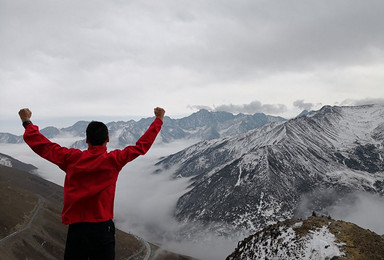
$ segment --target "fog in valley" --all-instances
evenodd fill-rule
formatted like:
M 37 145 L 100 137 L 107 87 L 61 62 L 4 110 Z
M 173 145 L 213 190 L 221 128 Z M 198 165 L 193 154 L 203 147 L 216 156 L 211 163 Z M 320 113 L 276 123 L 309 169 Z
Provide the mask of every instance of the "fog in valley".
M 335 219 L 339 219 L 343 220 L 357 224 L 363 228 L 371 230 L 380 235 L 384 235 L 384 225 L 382 219 L 384 215 L 384 197 L 379 195 L 359 192 L 351 195 L 347 198 L 338 203 L 334 206 L 329 209 L 330 215 Z
M 382 219 L 384 215 L 384 197 L 379 195 L 361 191 L 341 196 L 341 194 L 331 188 L 327 189 L 319 189 L 314 190 L 307 194 L 302 196 L 295 212 L 294 219 L 305 218 L 311 215 L 318 201 L 326 202 L 330 206 L 318 212 L 314 211 L 318 215 L 325 215 L 337 220 L 342 220 L 354 223 L 365 229 L 369 229 L 380 235 L 384 235 L 384 227 Z
M 172 215 L 178 198 L 188 191 L 189 179 L 185 178 L 173 179 L 172 170 L 158 174 L 154 173 L 156 169 L 155 163 L 161 158 L 177 152 L 197 142 L 193 140 L 184 141 L 167 144 L 156 142 L 146 155 L 139 157 L 125 166 L 118 177 L 115 200 L 115 222 L 118 229 L 141 237 L 168 250 L 202 259 L 223 259 L 235 249 L 238 241 L 244 237 L 223 238 L 208 233 L 204 230 L 193 234 L 193 237 L 183 238 L 180 234 L 181 230 L 185 230 L 185 224 L 178 223 Z M 32 151 L 27 145 L 23 144 L 0 144 L 0 153 L 7 154 L 22 162 L 32 164 L 38 168 L 34 173 L 63 187 L 65 175 L 57 166 L 41 158 Z M 66 136 L 50 140 L 68 148 L 72 143 L 82 139 Z M 108 150 L 114 150 L 115 140 L 111 140 Z

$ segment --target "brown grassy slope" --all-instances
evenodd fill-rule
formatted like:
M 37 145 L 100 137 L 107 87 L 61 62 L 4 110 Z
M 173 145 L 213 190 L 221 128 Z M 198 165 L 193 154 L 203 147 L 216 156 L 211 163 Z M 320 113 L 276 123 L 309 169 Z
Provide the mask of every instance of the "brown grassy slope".
M 25 192 L 22 190 L 12 186 L 0 181 L 0 207 L 1 211 L 0 218 L 0 239 L 12 233 L 17 231 L 27 220 L 30 212 L 34 209 L 38 201 L 37 197 Z M 14 203 L 14 198 L 18 199 L 19 203 Z M 12 209 L 12 216 L 10 210 L 8 209 Z

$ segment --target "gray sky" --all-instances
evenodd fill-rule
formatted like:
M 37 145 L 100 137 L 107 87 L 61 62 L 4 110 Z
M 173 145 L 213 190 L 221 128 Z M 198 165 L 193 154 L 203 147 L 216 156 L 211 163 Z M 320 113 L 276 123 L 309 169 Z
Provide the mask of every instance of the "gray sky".
M 330 0 L 282 0 L 278 1 L 256 0 L 194 0 L 151 0 L 104 0 L 66 0 L 0 0 L 0 120 L 3 126 L 0 131 L 16 118 L 18 110 L 23 107 L 31 107 L 35 120 L 51 120 L 61 118 L 91 118 L 107 117 L 119 119 L 131 116 L 152 116 L 153 106 L 164 106 L 168 115 L 175 118 L 188 115 L 203 107 L 213 110 L 224 110 L 235 113 L 253 113 L 260 112 L 287 117 L 295 116 L 304 109 L 318 109 L 323 105 L 350 105 L 384 101 L 384 1 Z

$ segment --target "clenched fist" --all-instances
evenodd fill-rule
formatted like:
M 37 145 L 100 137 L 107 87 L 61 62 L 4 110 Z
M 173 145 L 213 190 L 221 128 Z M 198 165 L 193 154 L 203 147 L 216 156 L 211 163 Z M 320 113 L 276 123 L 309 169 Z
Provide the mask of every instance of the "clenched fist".
M 24 122 L 29 121 L 32 115 L 32 113 L 28 108 L 24 108 L 20 110 L 19 113 L 20 118 L 22 122 Z
M 163 120 L 165 114 L 165 110 L 163 108 L 157 107 L 154 109 L 154 113 L 156 117 L 162 120 Z

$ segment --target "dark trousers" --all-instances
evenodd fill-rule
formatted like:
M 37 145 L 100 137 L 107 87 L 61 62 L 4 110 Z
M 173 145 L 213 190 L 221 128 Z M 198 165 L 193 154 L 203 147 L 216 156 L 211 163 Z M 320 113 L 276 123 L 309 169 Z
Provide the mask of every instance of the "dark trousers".
M 109 221 L 97 223 L 77 223 L 69 225 L 68 229 L 64 260 L 115 260 L 115 227 L 113 221 L 109 219 Z

